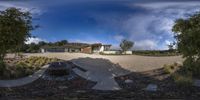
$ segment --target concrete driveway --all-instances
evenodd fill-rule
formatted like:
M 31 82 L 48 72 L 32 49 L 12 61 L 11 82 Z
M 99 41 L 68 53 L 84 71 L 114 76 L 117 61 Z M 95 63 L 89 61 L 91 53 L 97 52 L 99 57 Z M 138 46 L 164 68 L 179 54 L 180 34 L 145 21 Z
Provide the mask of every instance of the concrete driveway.
M 117 76 L 125 75 L 130 73 L 130 71 L 123 69 L 120 65 L 116 64 L 114 64 L 108 60 L 107 59 L 97 58 L 77 58 L 79 59 L 75 59 L 71 60 L 73 63 L 77 65 L 86 70 L 88 71 L 84 72 L 76 68 L 76 69 L 73 70 L 79 75 L 85 78 L 86 79 L 97 82 L 97 83 L 93 88 L 93 89 L 100 90 L 119 90 L 120 88 L 116 82 L 115 82 L 114 78 Z

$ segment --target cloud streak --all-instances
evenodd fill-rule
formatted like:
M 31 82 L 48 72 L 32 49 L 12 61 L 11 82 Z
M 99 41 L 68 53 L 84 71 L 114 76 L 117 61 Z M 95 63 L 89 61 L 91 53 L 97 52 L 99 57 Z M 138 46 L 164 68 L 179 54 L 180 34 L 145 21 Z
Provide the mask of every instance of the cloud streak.
M 125 1 L 119 0 L 118 2 L 108 1 L 101 1 L 97 0 L 90 2 L 87 0 L 87 2 L 79 1 L 81 2 L 72 2 L 61 0 L 57 2 L 52 0 L 51 2 L 44 1 L 38 0 L 33 1 L 16 1 L 4 2 L 0 1 L 0 10 L 5 9 L 9 7 L 15 7 L 20 8 L 26 11 L 31 10 L 32 13 L 36 15 L 41 15 L 41 20 L 39 21 L 44 27 L 39 30 L 36 36 L 50 40 L 50 37 L 56 38 L 54 39 L 57 40 L 69 37 L 69 40 L 79 42 L 96 42 L 109 43 L 114 44 L 116 48 L 122 39 L 127 39 L 135 42 L 135 45 L 133 49 L 167 49 L 167 46 L 169 43 L 174 41 L 173 34 L 171 30 L 175 20 L 179 18 L 188 18 L 192 14 L 200 10 L 200 2 L 194 1 L 184 0 L 184 2 L 180 0 L 162 0 L 157 0 Z M 41 39 L 32 39 L 32 41 L 38 41 Z M 71 34 L 65 34 L 69 32 Z M 36 8 L 33 10 L 30 9 Z M 82 32 L 83 34 L 79 34 Z
M 198 11 L 200 11 L 200 2 L 169 2 L 165 3 L 161 2 L 160 3 L 156 3 L 138 4 L 133 4 L 134 8 L 139 7 L 140 9 L 144 9 L 148 11 L 148 13 L 140 14 L 131 16 L 130 18 L 124 21 L 122 26 L 124 26 L 123 29 L 124 30 L 129 34 L 128 39 L 131 40 L 135 41 L 135 49 L 140 49 L 144 50 L 149 49 L 167 49 L 167 44 L 174 41 L 172 29 L 175 20 L 179 18 L 185 18 L 189 17 L 189 15 L 193 14 Z M 169 42 L 164 42 L 167 41 Z

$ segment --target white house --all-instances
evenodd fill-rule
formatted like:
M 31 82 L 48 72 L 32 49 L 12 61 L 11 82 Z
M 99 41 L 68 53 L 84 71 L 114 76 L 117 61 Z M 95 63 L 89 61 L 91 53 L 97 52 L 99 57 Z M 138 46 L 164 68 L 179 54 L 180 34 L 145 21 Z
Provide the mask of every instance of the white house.
M 111 45 L 104 45 L 100 43 L 92 44 L 76 43 L 68 43 L 67 45 L 59 46 L 47 46 L 49 45 L 41 47 L 41 51 L 42 53 L 49 52 L 75 52 L 90 53 L 99 53 L 101 52 L 110 50 Z

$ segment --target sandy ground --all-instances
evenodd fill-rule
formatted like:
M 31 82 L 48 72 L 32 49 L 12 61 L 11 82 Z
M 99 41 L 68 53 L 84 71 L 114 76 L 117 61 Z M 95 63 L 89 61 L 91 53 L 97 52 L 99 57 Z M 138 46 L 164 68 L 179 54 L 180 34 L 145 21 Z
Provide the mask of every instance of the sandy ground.
M 86 57 L 93 58 L 99 58 L 106 59 L 113 63 L 114 64 L 120 65 L 123 68 L 127 70 L 132 71 L 138 72 L 151 70 L 153 69 L 157 69 L 163 67 L 164 64 L 171 64 L 175 62 L 181 63 L 183 60 L 184 59 L 180 56 L 176 56 L 160 57 L 151 57 L 147 56 L 129 55 L 104 55 L 92 54 L 74 53 L 36 53 L 34 54 L 26 54 L 24 55 L 31 56 L 42 56 L 54 58 L 57 58 L 65 60 L 70 60 L 84 58 L 88 58 Z M 87 62 L 90 63 L 95 63 L 101 65 L 102 63 L 103 62 L 94 61 L 96 62 L 90 61 Z

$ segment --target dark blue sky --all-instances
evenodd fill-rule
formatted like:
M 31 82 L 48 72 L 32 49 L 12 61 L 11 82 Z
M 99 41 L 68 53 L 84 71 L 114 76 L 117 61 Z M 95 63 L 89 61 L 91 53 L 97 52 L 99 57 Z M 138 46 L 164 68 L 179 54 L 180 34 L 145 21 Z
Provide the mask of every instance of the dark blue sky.
M 177 18 L 186 18 L 190 15 L 200 10 L 200 2 L 196 1 L 182 0 L 139 0 L 141 1 L 133 0 L 118 0 L 114 1 L 104 0 L 106 1 L 94 0 L 87 1 L 85 0 L 74 1 L 64 0 L 34 0 L 30 1 L 24 0 L 17 1 L 0 1 L 0 8 L 1 10 L 5 9 L 9 7 L 15 7 L 20 8 L 25 11 L 29 10 L 33 13 L 33 17 L 40 20 L 34 20 L 34 24 L 38 24 L 42 27 L 32 32 L 32 35 L 37 36 L 37 38 L 32 38 L 27 42 L 37 42 L 43 40 L 52 42 L 60 40 L 65 39 L 71 42 L 78 42 L 95 43 L 99 42 L 107 44 L 112 44 L 114 48 L 118 48 L 119 42 L 123 39 L 127 39 L 135 42 L 134 49 L 167 49 L 167 44 L 173 41 L 173 33 L 171 32 L 171 28 Z

